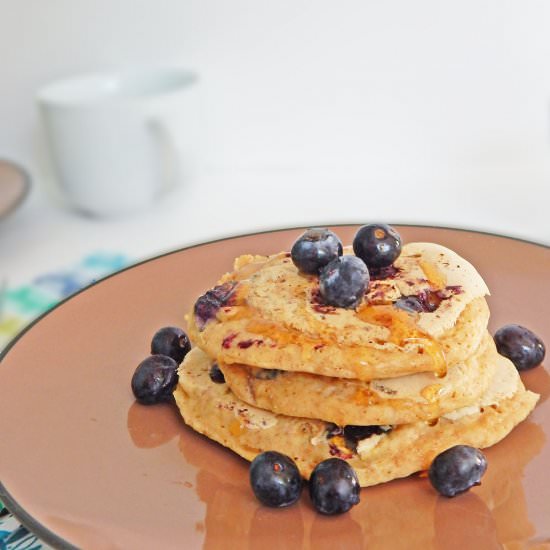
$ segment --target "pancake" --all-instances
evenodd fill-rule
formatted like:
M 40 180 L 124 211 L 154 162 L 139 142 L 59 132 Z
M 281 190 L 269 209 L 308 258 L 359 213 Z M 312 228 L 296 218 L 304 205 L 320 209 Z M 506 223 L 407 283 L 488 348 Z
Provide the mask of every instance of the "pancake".
M 324 421 L 279 415 L 251 406 L 234 396 L 227 384 L 216 384 L 208 377 L 212 359 L 196 347 L 186 357 L 179 369 L 179 383 L 174 392 L 175 400 L 186 423 L 195 430 L 231 449 L 249 461 L 265 450 L 275 450 L 293 457 L 303 477 L 308 478 L 316 464 L 332 456 L 344 458 L 355 470 L 362 487 L 369 486 L 399 478 L 427 469 L 435 456 L 452 445 L 465 444 L 480 448 L 491 446 L 507 435 L 534 408 L 539 396 L 525 389 L 512 363 L 503 357 L 499 359 L 494 379 L 501 382 L 482 395 L 478 404 L 442 417 L 436 422 L 419 422 L 397 426 L 392 429 L 388 426 L 374 428 L 370 436 L 349 441 L 345 430 Z
M 236 259 L 234 271 L 225 275 L 216 287 L 199 298 L 192 313 L 188 316 L 189 334 L 193 342 L 212 357 L 225 364 L 237 363 L 271 369 L 304 372 L 326 376 L 364 380 L 395 377 L 421 372 L 445 373 L 448 366 L 466 361 L 478 348 L 486 330 L 489 312 L 484 296 L 489 293 L 484 281 L 471 264 L 447 248 L 432 243 L 408 243 L 394 264 L 372 281 L 363 300 L 355 310 L 323 305 L 319 292 L 318 276 L 301 274 L 286 253 L 269 256 L 244 256 Z M 411 301 L 422 310 L 410 311 Z
M 278 370 L 269 370 L 237 364 L 219 364 L 228 385 L 235 396 L 249 404 L 280 414 L 320 419 L 342 425 L 347 424 L 369 425 L 374 424 L 402 424 L 434 419 L 457 409 L 474 404 L 487 389 L 497 367 L 499 359 L 492 337 L 487 332 L 478 352 L 464 362 L 449 367 L 446 377 L 438 378 L 432 373 L 420 373 L 392 379 L 373 380 L 369 382 Z

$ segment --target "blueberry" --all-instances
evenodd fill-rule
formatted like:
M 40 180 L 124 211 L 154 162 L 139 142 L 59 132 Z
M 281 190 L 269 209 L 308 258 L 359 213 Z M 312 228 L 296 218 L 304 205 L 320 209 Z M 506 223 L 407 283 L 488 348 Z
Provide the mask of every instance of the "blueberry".
M 293 262 L 299 270 L 305 273 L 314 274 L 318 273 L 320 269 L 336 258 L 343 254 L 343 248 L 340 240 L 334 232 L 324 228 L 313 228 L 307 230 L 294 244 L 291 250 L 291 257 Z
M 458 494 L 466 491 L 473 486 L 480 484 L 480 480 L 487 468 L 487 462 L 485 456 L 480 450 L 470 446 L 462 445 L 456 445 L 439 454 L 433 461 L 428 472 L 429 478 L 434 488 L 443 496 L 452 497 Z
M 131 381 L 131 388 L 138 402 L 147 405 L 159 403 L 165 401 L 171 400 L 172 393 L 178 382 L 178 375 L 177 373 L 178 365 L 175 360 L 170 357 L 162 355 L 151 355 L 142 361 L 138 366 L 135 371 Z
M 447 299 L 441 291 L 425 290 L 421 290 L 418 295 L 403 296 L 394 303 L 395 307 L 402 309 L 410 313 L 419 312 L 434 312 L 440 305 L 443 300 Z
M 165 355 L 170 357 L 180 364 L 191 348 L 191 343 L 186 333 L 181 329 L 177 327 L 163 327 L 157 331 L 153 337 L 151 344 L 151 354 L 156 355 Z
M 394 303 L 395 307 L 401 309 L 410 313 L 421 312 L 425 311 L 424 307 L 420 299 L 416 296 L 412 295 L 413 296 L 405 296 L 401 297 Z
M 209 373 L 210 378 L 212 382 L 219 384 L 225 383 L 225 378 L 223 373 L 216 362 L 211 367 Z
M 498 352 L 512 361 L 519 371 L 528 370 L 542 363 L 545 356 L 545 346 L 541 339 L 530 330 L 522 326 L 515 324 L 510 324 L 502 327 L 495 333 L 494 338 Z
M 391 265 L 399 256 L 401 252 L 401 238 L 398 232 L 390 225 L 377 223 L 363 226 L 358 231 L 353 241 L 353 248 L 355 255 L 362 259 L 368 267 L 377 269 Z
M 265 380 L 273 380 L 279 376 L 283 371 L 276 369 L 256 369 L 255 373 L 254 375 L 256 379 Z
M 380 435 L 385 434 L 391 431 L 391 427 L 376 425 L 346 425 L 343 429 L 344 436 L 347 442 L 351 443 L 355 447 L 357 446 L 358 442 L 368 438 L 374 435 Z
M 250 481 L 254 494 L 263 504 L 273 507 L 285 507 L 290 505 L 297 501 L 300 496 L 302 489 L 302 479 L 299 471 L 294 461 L 289 457 L 281 453 L 274 451 L 266 451 L 255 457 L 250 466 Z
M 337 458 L 330 458 L 319 463 L 312 472 L 309 482 L 309 493 L 313 504 L 316 509 L 323 514 L 332 515 L 346 512 L 360 501 L 359 496 L 360 486 L 355 472 L 351 466 L 344 460 Z
M 335 259 L 322 269 L 319 277 L 320 293 L 325 303 L 333 306 L 347 308 L 352 308 L 357 306 L 363 297 L 369 283 L 369 272 L 366 266 L 362 260 L 354 256 L 347 255 Z
M 336 436 L 342 436 L 343 434 L 343 427 L 333 423 L 327 423 L 326 426 L 326 438 L 329 439 Z
M 194 314 L 197 325 L 202 332 L 207 323 L 215 318 L 217 313 L 222 306 L 234 304 L 235 290 L 237 283 L 233 281 L 228 281 L 209 290 L 203 295 L 198 298 L 194 306 Z

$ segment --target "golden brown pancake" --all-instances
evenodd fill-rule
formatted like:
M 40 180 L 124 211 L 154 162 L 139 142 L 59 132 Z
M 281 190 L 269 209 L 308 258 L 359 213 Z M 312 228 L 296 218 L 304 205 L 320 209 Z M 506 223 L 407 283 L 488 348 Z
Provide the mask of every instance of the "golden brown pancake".
M 302 475 L 307 479 L 315 466 L 324 459 L 335 456 L 345 459 L 357 473 L 361 486 L 369 486 L 399 478 L 427 468 L 437 454 L 458 443 L 481 448 L 491 446 L 507 435 L 534 408 L 539 396 L 525 389 L 514 366 L 503 357 L 498 361 L 497 388 L 493 385 L 480 400 L 479 405 L 442 417 L 436 422 L 422 422 L 373 428 L 369 437 L 349 438 L 345 430 L 325 421 L 280 415 L 254 407 L 237 398 L 226 384 L 217 384 L 210 379 L 209 370 L 213 361 L 196 347 L 186 357 L 179 369 L 179 383 L 174 393 L 177 404 L 186 423 L 192 428 L 227 447 L 249 460 L 266 450 L 275 450 L 288 455 L 294 459 Z
M 234 271 L 223 276 L 218 285 L 199 298 L 189 318 L 189 332 L 194 343 L 215 359 L 227 365 L 237 363 L 263 368 L 312 373 L 318 375 L 366 380 L 395 377 L 422 372 L 445 373 L 448 366 L 466 361 L 477 349 L 486 330 L 489 313 L 484 297 L 488 291 L 483 279 L 468 262 L 447 248 L 429 243 L 411 243 L 403 246 L 403 252 L 392 267 L 372 281 L 362 302 L 354 310 L 323 305 L 317 276 L 301 274 L 286 253 L 269 256 L 242 256 L 236 260 Z M 421 310 L 411 311 L 411 302 Z
M 367 381 L 330 377 L 290 371 L 262 369 L 240 364 L 219 364 L 229 387 L 236 396 L 249 404 L 280 414 L 319 419 L 338 424 L 401 424 L 434 419 L 457 409 L 474 404 L 487 389 L 499 360 L 492 337 L 487 332 L 478 352 L 464 362 L 449 367 L 446 376 L 438 378 L 435 374 L 428 372 L 387 379 Z

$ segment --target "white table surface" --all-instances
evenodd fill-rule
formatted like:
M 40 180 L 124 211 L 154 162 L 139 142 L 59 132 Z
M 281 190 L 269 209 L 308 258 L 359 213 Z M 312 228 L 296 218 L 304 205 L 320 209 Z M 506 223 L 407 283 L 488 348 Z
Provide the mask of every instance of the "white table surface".
M 163 197 L 146 210 L 115 219 L 87 218 L 56 202 L 40 181 L 33 181 L 33 191 L 19 210 L 0 222 L 0 280 L 7 279 L 9 286 L 25 284 L 38 274 L 72 265 L 85 255 L 96 251 L 121 252 L 136 261 L 192 244 L 230 235 L 274 228 L 382 221 L 390 223 L 407 223 L 468 228 L 518 237 L 550 245 L 550 224 L 547 213 L 550 195 L 547 185 L 523 197 L 520 189 L 505 189 L 489 185 L 480 189 L 458 189 L 454 186 L 416 188 L 413 193 L 404 182 L 401 186 L 392 185 L 370 186 L 359 181 L 339 182 L 335 175 L 321 173 L 233 172 L 209 170 Z

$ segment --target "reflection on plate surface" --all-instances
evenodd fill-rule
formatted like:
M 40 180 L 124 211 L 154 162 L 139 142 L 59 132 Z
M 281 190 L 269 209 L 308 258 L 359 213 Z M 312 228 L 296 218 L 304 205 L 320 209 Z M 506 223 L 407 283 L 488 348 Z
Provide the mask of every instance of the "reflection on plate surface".
M 422 474 L 361 491 L 361 503 L 344 516 L 324 517 L 313 512 L 306 490 L 296 506 L 279 511 L 263 507 L 255 499 L 248 485 L 248 462 L 186 427 L 173 406 L 145 407 L 134 402 L 129 385 L 134 368 L 147 353 L 151 336 L 159 326 L 183 324 L 183 317 L 197 296 L 231 266 L 232 258 L 241 253 L 269 253 L 289 248 L 300 229 L 238 238 L 180 251 L 134 267 L 85 290 L 42 319 L 11 348 L 0 363 L 0 400 L 4 412 L 0 424 L 4 444 L 0 459 L 1 480 L 26 523 L 47 537 L 44 527 L 80 547 L 185 548 L 300 548 L 480 548 L 521 547 L 544 548 L 550 537 L 550 476 L 546 475 L 550 451 L 547 435 L 550 431 L 550 378 L 543 366 L 521 376 L 528 388 L 543 395 L 534 413 L 501 442 L 487 451 L 489 468 L 480 486 L 454 499 L 439 497 Z M 492 330 L 503 323 L 516 321 L 535 329 L 546 342 L 550 342 L 546 313 L 550 308 L 546 278 L 550 268 L 550 251 L 540 246 L 482 234 L 431 228 L 401 227 L 404 240 L 434 240 L 455 249 L 476 265 L 491 287 Z M 334 229 L 349 243 L 356 228 L 340 227 Z
M 362 491 L 360 504 L 348 514 L 332 518 L 317 515 L 312 509 L 305 493 L 298 506 L 285 510 L 275 510 L 262 506 L 254 500 L 248 486 L 248 465 L 246 461 L 180 424 L 172 406 L 147 407 L 134 403 L 128 411 L 128 429 L 137 447 L 152 449 L 166 443 L 173 437 L 179 436 L 178 446 L 185 460 L 198 468 L 195 482 L 183 484 L 186 489 L 193 489 L 206 506 L 205 517 L 194 528 L 205 535 L 204 547 L 220 547 L 226 539 L 257 547 L 267 541 L 275 547 L 298 548 L 333 548 L 340 544 L 350 547 L 387 548 L 388 541 L 400 532 L 407 535 L 394 548 L 428 547 L 445 548 L 498 548 L 502 545 L 520 548 L 535 535 L 535 529 L 529 518 L 525 494 L 522 485 L 525 466 L 541 451 L 546 437 L 540 426 L 528 420 L 487 453 L 491 466 L 480 487 L 454 499 L 439 497 L 431 488 L 423 474 Z M 548 390 L 548 377 L 544 376 L 542 381 Z

